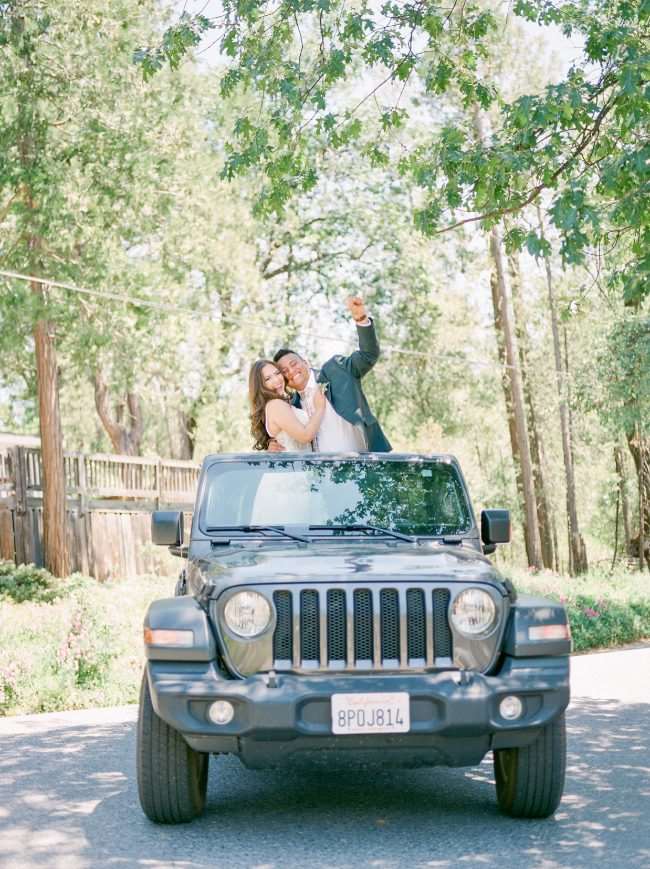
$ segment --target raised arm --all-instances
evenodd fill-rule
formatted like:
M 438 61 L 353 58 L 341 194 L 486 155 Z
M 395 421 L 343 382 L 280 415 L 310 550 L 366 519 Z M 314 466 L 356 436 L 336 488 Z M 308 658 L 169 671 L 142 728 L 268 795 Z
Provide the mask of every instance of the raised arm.
M 314 398 L 315 412 L 310 418 L 307 424 L 303 425 L 298 419 L 293 409 L 287 402 L 280 399 L 272 399 L 267 406 L 267 420 L 270 435 L 275 436 L 281 431 L 285 432 L 293 439 L 302 444 L 310 443 L 315 437 L 320 427 L 325 409 L 325 397 L 318 391 Z
M 355 377 L 360 378 L 369 372 L 378 360 L 380 353 L 380 349 L 372 319 L 368 317 L 363 300 L 359 297 L 351 297 L 345 302 L 356 324 L 359 343 L 359 350 L 353 352 L 350 356 L 343 359 L 342 363 Z

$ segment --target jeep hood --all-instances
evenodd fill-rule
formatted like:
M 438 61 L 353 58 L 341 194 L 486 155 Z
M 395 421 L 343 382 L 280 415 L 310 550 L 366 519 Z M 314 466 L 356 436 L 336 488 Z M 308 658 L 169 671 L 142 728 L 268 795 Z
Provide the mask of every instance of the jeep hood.
M 226 587 L 242 584 L 263 584 L 347 581 L 357 582 L 434 580 L 503 583 L 500 574 L 484 556 L 471 547 L 428 542 L 415 546 L 408 544 L 379 541 L 368 543 L 315 542 L 307 546 L 293 545 L 280 541 L 276 544 L 265 543 L 258 545 L 250 543 L 227 552 L 213 552 L 190 562 L 189 571 L 195 581 L 199 578 L 213 586 L 218 594 Z

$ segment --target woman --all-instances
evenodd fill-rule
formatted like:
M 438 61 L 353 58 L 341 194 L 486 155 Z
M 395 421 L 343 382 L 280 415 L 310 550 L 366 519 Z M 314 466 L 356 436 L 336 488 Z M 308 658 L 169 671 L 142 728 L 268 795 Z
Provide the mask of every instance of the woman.
M 275 439 L 288 451 L 311 451 L 311 443 L 317 433 L 324 415 L 326 398 L 318 391 L 314 399 L 314 413 L 310 418 L 304 410 L 291 405 L 285 391 L 285 379 L 275 364 L 267 360 L 261 359 L 252 364 L 249 376 L 249 391 L 251 430 L 254 440 L 254 449 L 266 451 L 271 438 Z

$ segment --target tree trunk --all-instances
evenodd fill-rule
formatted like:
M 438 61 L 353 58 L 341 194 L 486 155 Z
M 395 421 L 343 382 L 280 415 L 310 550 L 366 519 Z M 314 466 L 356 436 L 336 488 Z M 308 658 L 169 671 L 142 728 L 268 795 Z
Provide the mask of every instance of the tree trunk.
M 562 355 L 558 320 L 554 294 L 554 290 L 549 255 L 544 256 L 549 305 L 549 311 L 553 341 L 556 382 L 558 397 L 566 487 L 569 559 L 569 569 L 571 574 L 575 575 L 586 571 L 588 567 L 586 548 L 579 529 L 577 509 L 570 414 L 567 398 L 568 394 L 568 387 Z M 544 238 L 544 230 L 541 212 L 538 205 L 537 211 L 541 237 Z
M 511 385 L 513 412 L 520 462 L 526 520 L 525 525 L 526 548 L 529 564 L 539 569 L 543 566 L 539 533 L 532 464 L 526 420 L 525 406 L 521 376 L 518 344 L 515 330 L 510 289 L 507 278 L 500 229 L 496 226 L 490 231 L 490 249 L 495 269 L 497 293 L 501 315 L 506 360 Z M 474 123 L 476 135 L 479 141 L 486 142 L 482 116 L 477 106 L 474 108 Z
M 53 324 L 45 319 L 40 319 L 35 323 L 34 332 L 40 431 L 43 484 L 43 555 L 45 567 L 57 577 L 66 577 L 70 571 L 66 525 L 66 495 L 62 432 L 59 401 L 57 360 Z M 41 296 L 40 285 L 32 282 L 32 290 Z
M 198 421 L 195 408 L 188 412 L 180 411 L 180 428 L 182 449 L 181 447 L 182 457 L 187 460 L 193 460 L 196 446 L 196 438 Z
M 634 546 L 636 540 L 632 540 L 632 547 L 637 550 L 640 570 L 644 570 L 644 560 L 650 570 L 650 441 L 641 434 L 638 422 L 634 429 L 627 433 L 627 440 L 630 452 L 633 458 L 638 480 L 639 506 L 639 526 L 638 547 Z
M 138 396 L 129 390 L 126 398 L 127 420 L 123 424 L 124 405 L 118 405 L 114 414 L 111 413 L 108 395 L 108 389 L 103 377 L 102 371 L 98 368 L 95 372 L 94 379 L 95 403 L 98 414 L 111 442 L 114 452 L 124 455 L 139 456 L 143 432 L 143 420 L 140 402 Z
M 544 475 L 543 456 L 543 444 L 538 429 L 536 416 L 527 379 L 524 379 L 524 385 L 528 422 L 531 441 L 531 450 L 533 462 L 533 473 L 535 485 L 537 510 L 543 565 L 553 571 L 555 564 L 555 558 L 551 520 L 551 512 L 549 508 Z
M 538 523 L 532 460 L 526 420 L 525 405 L 519 360 L 519 352 L 517 338 L 515 331 L 510 290 L 507 280 L 500 231 L 495 226 L 490 232 L 490 248 L 495 267 L 497 292 L 500 307 L 506 358 L 511 386 L 514 421 L 519 452 L 525 511 L 526 548 L 529 564 L 539 569 L 543 566 Z
M 65 577 L 70 571 L 70 566 L 66 527 L 66 497 L 62 431 L 60 414 L 57 358 L 54 337 L 54 324 L 41 313 L 33 326 L 38 397 L 43 491 L 43 558 L 45 567 L 57 577 Z M 38 230 L 31 231 L 32 219 L 38 214 L 38 206 L 32 186 L 37 156 L 42 148 L 44 125 L 36 110 L 38 101 L 33 91 L 33 57 L 34 45 L 31 40 L 22 42 L 25 29 L 25 18 L 23 14 L 14 15 L 10 4 L 8 12 L 9 30 L 19 36 L 22 43 L 21 58 L 24 66 L 17 72 L 22 82 L 22 92 L 17 101 L 17 141 L 20 164 L 23 171 L 23 179 L 17 187 L 27 213 L 26 252 L 25 263 L 31 274 L 37 275 L 42 268 L 40 257 L 42 242 Z M 44 301 L 43 284 L 33 280 L 30 284 L 33 295 Z
M 496 274 L 493 269 L 490 279 L 493 307 L 494 322 L 498 356 L 501 367 L 502 374 L 501 378 L 505 404 L 517 492 L 519 505 L 523 516 L 524 539 L 529 563 L 532 555 L 528 550 L 528 534 L 525 510 L 525 504 L 520 455 L 513 405 L 511 381 L 507 365 L 500 301 L 499 299 Z
M 571 391 L 571 381 L 568 331 L 564 325 L 562 331 L 564 346 L 564 373 L 566 388 L 566 403 L 568 415 L 568 424 L 569 446 L 572 468 L 575 469 L 574 430 Z M 568 529 L 573 541 L 573 547 L 571 556 L 575 574 L 588 571 L 588 563 L 585 543 L 580 533 L 575 533 Z M 577 526 L 577 501 L 574 505 L 576 514 L 575 521 Z
M 515 327 L 518 339 L 522 381 L 526 409 L 532 459 L 536 501 L 543 565 L 552 571 L 556 563 L 551 518 L 544 475 L 544 448 L 541 434 L 537 424 L 537 419 L 529 377 L 528 354 L 528 336 L 524 325 L 526 321 L 522 294 L 519 262 L 512 255 L 509 259 Z
M 627 493 L 627 484 L 623 451 L 619 444 L 614 449 L 614 459 L 619 482 L 618 483 L 619 493 L 623 523 L 626 555 L 630 555 L 631 539 L 629 513 L 629 505 Z
M 167 410 L 172 416 L 170 428 L 170 438 L 172 446 L 172 457 L 183 460 L 192 460 L 194 456 L 197 422 L 193 404 L 189 411 L 185 411 L 181 409 Z

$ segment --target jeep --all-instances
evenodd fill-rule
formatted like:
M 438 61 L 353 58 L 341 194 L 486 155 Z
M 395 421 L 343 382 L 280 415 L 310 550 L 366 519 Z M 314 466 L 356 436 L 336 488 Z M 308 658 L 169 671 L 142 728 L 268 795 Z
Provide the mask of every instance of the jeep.
M 563 793 L 566 757 L 565 710 L 569 701 L 570 631 L 562 604 L 518 593 L 486 557 L 510 539 L 510 518 L 507 510 L 483 510 L 478 527 L 458 461 L 453 456 L 391 453 L 258 453 L 209 455 L 202 465 L 188 544 L 184 540 L 184 516 L 178 511 L 156 511 L 152 517 L 152 539 L 187 560 L 172 598 L 153 601 L 144 620 L 146 663 L 141 689 L 137 741 L 137 768 L 140 803 L 147 817 L 158 823 L 188 822 L 204 809 L 210 755 L 235 754 L 247 768 L 264 768 L 315 760 L 371 763 L 400 766 L 475 766 L 492 751 L 498 805 L 508 816 L 545 818 L 556 810 Z

